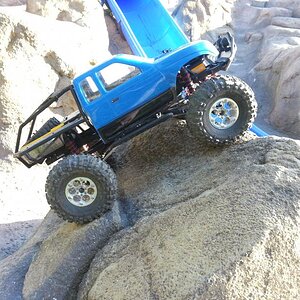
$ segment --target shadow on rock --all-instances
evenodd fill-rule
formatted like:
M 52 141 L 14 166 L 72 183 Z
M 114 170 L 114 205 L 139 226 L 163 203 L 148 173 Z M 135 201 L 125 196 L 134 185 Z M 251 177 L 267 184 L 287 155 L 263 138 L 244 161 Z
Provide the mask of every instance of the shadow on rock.
M 42 220 L 29 220 L 22 222 L 17 222 L 6 224 L 0 224 L 0 261 L 10 255 L 17 251 L 23 244 L 34 232 L 40 224 Z
M 77 289 L 83 275 L 87 271 L 92 259 L 99 249 L 105 245 L 112 235 L 127 226 L 126 216 L 122 212 L 118 202 L 116 202 L 112 210 L 99 219 L 93 222 L 83 226 L 64 222 L 54 214 L 51 211 L 47 216 L 37 232 L 28 243 L 13 255 L 3 260 L 0 265 L 2 272 L 0 278 L 0 299 L 41 299 L 43 298 L 48 299 L 54 297 L 58 299 L 68 299 L 74 297 L 77 293 Z
M 144 207 L 168 200 L 171 208 L 142 219 L 132 228 L 118 234 L 102 249 L 98 252 L 80 286 L 78 299 L 267 299 L 291 299 L 300 297 L 299 233 L 300 189 L 300 148 L 293 140 L 267 138 L 254 140 L 244 144 L 232 146 L 223 151 L 211 152 L 215 155 L 182 157 L 172 160 L 173 164 L 169 164 L 171 157 L 164 165 L 164 173 L 157 164 L 154 168 L 157 179 L 154 186 L 151 176 L 147 176 L 147 167 L 137 172 L 139 180 L 146 180 L 150 186 L 145 191 L 139 190 L 140 186 L 126 185 L 126 192 L 131 194 L 144 203 Z M 169 188 L 166 188 L 165 174 L 169 177 Z M 172 180 L 169 174 L 173 174 Z

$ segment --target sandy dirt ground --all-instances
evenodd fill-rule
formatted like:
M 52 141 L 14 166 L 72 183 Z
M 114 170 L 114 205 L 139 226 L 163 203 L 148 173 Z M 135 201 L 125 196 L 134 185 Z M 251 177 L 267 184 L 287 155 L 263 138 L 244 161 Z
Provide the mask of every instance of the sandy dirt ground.
M 38 168 L 38 172 L 31 172 L 22 165 L 16 162 L 16 160 L 12 157 L 3 159 L 0 155 L 0 203 L 1 207 L 0 214 L 0 260 L 8 254 L 16 250 L 32 232 L 35 228 L 38 225 L 49 209 L 45 202 L 43 206 L 40 195 L 41 193 L 40 183 L 45 180 L 46 172 L 46 168 Z M 0 6 L 9 6 L 22 5 L 26 3 L 26 0 L 0 0 Z M 27 194 L 19 188 L 19 183 L 25 181 L 26 186 L 31 187 Z
M 45 167 L 37 166 L 33 169 L 28 169 L 20 163 L 16 163 L 13 159 L 9 160 L 0 161 L 0 204 L 1 208 L 0 213 L 0 260 L 6 257 L 16 251 L 36 229 L 48 211 L 49 207 L 46 200 L 44 192 L 44 185 L 49 168 Z M 22 182 L 22 188 L 18 187 Z

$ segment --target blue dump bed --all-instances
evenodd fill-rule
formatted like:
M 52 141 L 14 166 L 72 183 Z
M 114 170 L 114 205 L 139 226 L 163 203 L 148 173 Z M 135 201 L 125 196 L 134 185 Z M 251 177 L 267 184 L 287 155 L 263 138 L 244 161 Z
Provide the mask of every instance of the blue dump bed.
M 163 6 L 159 0 L 106 0 L 115 17 L 120 27 L 134 54 L 137 55 L 147 57 L 154 58 L 162 54 L 163 51 L 170 49 L 174 50 L 183 45 L 188 43 L 189 41 L 174 20 Z

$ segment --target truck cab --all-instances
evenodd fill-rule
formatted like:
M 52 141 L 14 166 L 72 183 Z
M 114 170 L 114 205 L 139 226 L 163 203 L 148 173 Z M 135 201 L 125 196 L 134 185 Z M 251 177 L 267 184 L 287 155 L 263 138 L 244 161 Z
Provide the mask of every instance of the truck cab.
M 82 109 L 92 125 L 97 129 L 104 143 L 114 133 L 121 128 L 142 117 L 143 115 L 151 113 L 150 108 L 154 111 L 172 101 L 176 98 L 175 91 L 177 82 L 177 76 L 182 66 L 190 60 L 207 55 L 217 56 L 219 51 L 210 43 L 206 41 L 199 41 L 182 47 L 173 52 L 164 54 L 155 59 L 141 57 L 130 55 L 117 55 L 105 62 L 74 79 L 73 85 Z

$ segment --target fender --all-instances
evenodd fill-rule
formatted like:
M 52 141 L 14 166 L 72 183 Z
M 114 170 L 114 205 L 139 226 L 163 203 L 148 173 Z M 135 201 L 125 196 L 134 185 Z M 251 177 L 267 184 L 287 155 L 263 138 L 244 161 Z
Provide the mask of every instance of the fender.
M 176 86 L 176 81 L 177 75 L 180 69 L 189 62 L 194 59 L 201 56 L 208 55 L 215 57 L 219 57 L 219 52 L 213 44 L 208 41 L 204 40 L 200 40 L 183 46 L 179 48 L 175 51 L 169 53 L 155 60 L 155 64 L 160 71 L 166 75 L 166 79 L 172 87 Z M 167 68 L 168 73 L 164 72 Z

